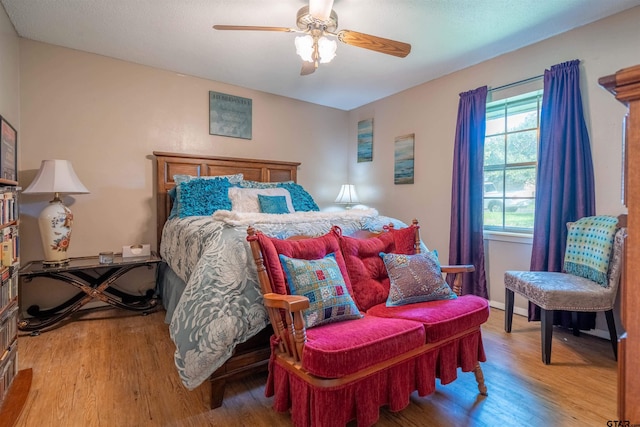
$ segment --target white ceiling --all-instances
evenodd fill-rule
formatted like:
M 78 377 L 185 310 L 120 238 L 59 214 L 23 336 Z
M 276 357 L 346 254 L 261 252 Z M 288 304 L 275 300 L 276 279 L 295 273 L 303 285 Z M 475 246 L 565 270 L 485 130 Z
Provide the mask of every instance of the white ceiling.
M 20 36 L 31 39 L 226 83 L 232 84 L 345 110 L 349 110 L 499 55 L 539 41 L 640 4 L 639 0 L 335 0 L 333 8 L 338 15 L 338 30 L 347 29 L 410 43 L 413 51 L 403 59 L 339 43 L 336 58 L 309 76 L 299 76 L 301 63 L 294 46 L 295 33 L 213 30 L 211 25 L 218 24 L 295 27 L 297 10 L 308 3 L 304 0 L 0 0 Z

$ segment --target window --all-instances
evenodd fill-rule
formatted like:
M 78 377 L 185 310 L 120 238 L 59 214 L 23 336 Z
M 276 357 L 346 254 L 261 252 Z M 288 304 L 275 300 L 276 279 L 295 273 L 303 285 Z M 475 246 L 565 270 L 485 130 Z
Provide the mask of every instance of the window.
M 524 94 L 487 103 L 486 118 L 486 132 L 484 154 L 484 191 L 483 195 L 484 213 L 484 229 L 489 230 L 528 233 L 533 232 L 535 199 L 536 175 L 542 89 Z

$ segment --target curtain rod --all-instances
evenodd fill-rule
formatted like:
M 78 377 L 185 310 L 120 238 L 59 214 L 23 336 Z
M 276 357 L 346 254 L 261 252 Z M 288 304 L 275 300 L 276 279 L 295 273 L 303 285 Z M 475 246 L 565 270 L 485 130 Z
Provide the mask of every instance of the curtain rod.
M 544 75 L 539 75 L 537 76 L 531 77 L 526 79 L 511 83 L 500 86 L 495 88 L 489 89 L 490 92 L 496 91 L 523 84 L 528 83 L 532 81 L 537 80 L 544 77 Z

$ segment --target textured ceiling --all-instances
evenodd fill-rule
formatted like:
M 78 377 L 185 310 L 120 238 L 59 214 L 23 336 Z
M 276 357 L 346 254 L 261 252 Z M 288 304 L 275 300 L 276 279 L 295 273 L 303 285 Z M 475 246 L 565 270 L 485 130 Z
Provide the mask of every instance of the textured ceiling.
M 211 25 L 220 24 L 296 27 L 296 12 L 308 2 L 301 0 L 0 0 L 20 36 L 35 40 L 267 92 L 345 110 L 349 110 L 499 55 L 539 41 L 640 4 L 639 0 L 335 0 L 333 8 L 339 16 L 338 30 L 347 29 L 410 43 L 413 51 L 403 59 L 339 43 L 336 58 L 329 64 L 322 64 L 316 72 L 308 76 L 299 76 L 301 63 L 295 52 L 294 33 L 213 30 Z

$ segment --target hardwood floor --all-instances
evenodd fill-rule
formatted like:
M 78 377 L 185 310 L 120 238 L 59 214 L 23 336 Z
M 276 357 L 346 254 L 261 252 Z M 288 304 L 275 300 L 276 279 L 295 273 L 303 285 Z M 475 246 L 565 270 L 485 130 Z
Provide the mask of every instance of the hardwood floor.
M 76 316 L 74 321 L 36 337 L 24 336 L 19 338 L 19 369 L 33 368 L 33 384 L 25 407 L 17 426 L 272 426 L 291 426 L 290 415 L 275 413 L 271 408 L 271 400 L 264 397 L 265 373 L 228 384 L 223 406 L 215 410 L 209 410 L 209 385 L 205 384 L 190 392 L 182 384 L 173 363 L 174 350 L 162 310 L 146 316 L 114 309 L 106 309 Z M 568 331 L 554 330 L 552 366 L 541 363 L 539 322 L 529 323 L 523 317 L 514 316 L 513 333 L 507 334 L 503 330 L 504 312 L 493 308 L 489 320 L 482 330 L 488 362 L 482 364 L 489 393 L 488 397 L 479 397 L 473 373 L 459 373 L 458 380 L 445 386 L 438 385 L 435 393 L 424 398 L 413 394 L 410 406 L 396 414 L 382 408 L 377 426 L 604 426 L 616 417 L 616 364 L 608 341 L 586 335 L 575 337 Z

